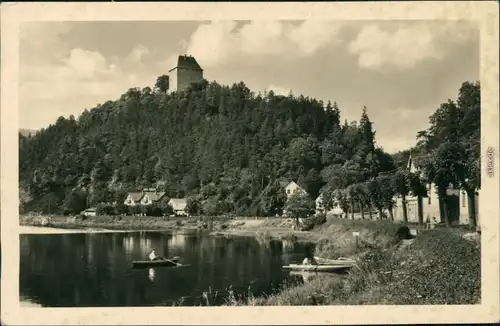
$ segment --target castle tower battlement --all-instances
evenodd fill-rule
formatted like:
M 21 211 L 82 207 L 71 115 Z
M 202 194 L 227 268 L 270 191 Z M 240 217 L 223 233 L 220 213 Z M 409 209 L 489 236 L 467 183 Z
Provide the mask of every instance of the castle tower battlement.
M 169 70 L 170 88 L 171 91 L 182 91 L 186 89 L 190 84 L 195 82 L 199 82 L 203 80 L 203 70 L 194 57 L 187 55 L 179 55 L 176 66 Z

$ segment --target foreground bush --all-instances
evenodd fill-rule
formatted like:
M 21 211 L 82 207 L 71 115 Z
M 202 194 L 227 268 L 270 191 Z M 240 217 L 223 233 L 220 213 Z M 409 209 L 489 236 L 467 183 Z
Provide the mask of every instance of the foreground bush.
M 306 218 L 304 222 L 304 224 L 302 228 L 303 231 L 309 231 L 318 226 L 322 225 L 327 222 L 326 214 L 322 213 Z
M 481 261 L 480 246 L 457 235 L 443 230 L 437 230 L 424 233 L 416 239 L 413 248 L 408 249 L 407 255 L 395 260 L 402 267 L 393 269 L 392 277 L 387 284 L 385 291 L 388 301 L 404 304 L 476 304 L 480 302 L 481 284 Z
M 407 226 L 389 221 L 355 220 L 332 218 L 315 230 L 319 235 L 318 243 L 316 252 L 318 256 L 326 258 L 337 258 L 341 256 L 351 256 L 370 249 L 385 249 L 398 244 L 401 240 L 410 238 L 410 232 Z M 358 240 L 351 234 L 358 231 L 359 236 Z

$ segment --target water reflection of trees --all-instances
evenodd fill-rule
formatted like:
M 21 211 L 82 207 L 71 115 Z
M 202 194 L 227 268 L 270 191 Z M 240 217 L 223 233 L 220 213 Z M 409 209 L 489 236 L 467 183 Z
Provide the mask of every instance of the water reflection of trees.
M 279 241 L 270 242 L 266 245 L 262 245 L 252 238 L 241 238 L 229 239 L 180 234 L 174 235 L 152 232 L 142 233 L 129 233 L 48 235 L 21 237 L 21 286 L 23 294 L 40 297 L 43 302 L 49 305 L 69 306 L 78 305 L 88 306 L 97 305 L 105 306 L 140 305 L 170 302 L 180 297 L 190 297 L 184 303 L 193 303 L 210 287 L 215 291 L 225 292 L 231 284 L 237 293 L 245 293 L 250 284 L 256 294 L 269 290 L 269 283 L 278 284 L 287 276 L 281 268 L 282 264 L 283 243 Z M 149 269 L 139 270 L 131 270 L 130 265 L 131 260 L 142 259 L 153 248 L 181 256 L 181 262 L 191 265 L 184 268 L 155 268 L 152 273 Z
M 183 234 L 174 233 L 170 239 L 169 240 L 169 247 L 176 248 L 184 248 L 186 244 L 186 236 L 187 235 Z
M 153 248 L 161 255 L 166 255 L 168 251 L 167 239 L 166 241 L 165 237 L 169 235 L 167 235 L 144 232 L 137 232 L 123 235 L 122 241 L 122 245 L 123 249 L 128 257 L 135 259 L 147 259 L 147 255 L 151 252 Z
M 282 250 L 285 252 L 293 252 L 296 248 L 297 244 L 295 241 L 291 240 L 282 240 Z

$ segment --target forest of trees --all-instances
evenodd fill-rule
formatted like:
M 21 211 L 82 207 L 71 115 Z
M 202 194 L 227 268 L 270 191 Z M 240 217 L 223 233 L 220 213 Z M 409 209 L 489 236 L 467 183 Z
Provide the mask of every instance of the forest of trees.
M 409 154 L 425 158 L 426 179 L 437 183 L 441 192 L 450 184 L 466 190 L 470 196 L 479 189 L 479 130 L 480 118 L 479 83 L 464 82 L 456 100 L 441 104 L 431 117 L 429 129 L 418 133 L 418 142 L 414 148 L 390 155 L 375 143 L 375 133 L 366 108 L 360 109 L 360 121 L 342 121 L 340 109 L 336 103 L 326 103 L 302 96 L 279 96 L 272 92 L 255 94 L 241 82 L 229 87 L 206 81 L 190 86 L 186 91 L 167 93 L 163 87 L 130 89 L 116 101 L 109 101 L 90 110 L 85 110 L 77 119 L 60 117 L 54 124 L 27 137 L 19 134 L 20 166 L 20 209 L 24 211 L 76 214 L 84 208 L 123 202 L 127 192 L 152 187 L 166 191 L 168 197 L 188 197 L 188 209 L 196 213 L 213 215 L 230 213 L 243 216 L 268 216 L 281 213 L 284 203 L 281 182 L 294 180 L 306 190 L 312 199 L 325 191 L 325 206 L 332 207 L 334 200 L 347 212 L 353 213 L 353 207 L 372 218 L 372 210 L 382 211 L 392 207 L 394 194 L 427 196 L 422 180 L 405 169 Z M 163 76 L 158 78 L 158 85 L 162 85 Z

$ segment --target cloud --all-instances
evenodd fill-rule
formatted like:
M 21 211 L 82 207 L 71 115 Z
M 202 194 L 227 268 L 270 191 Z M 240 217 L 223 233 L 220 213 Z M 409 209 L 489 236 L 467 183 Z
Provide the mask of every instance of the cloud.
M 153 82 L 147 72 L 130 68 L 130 60 L 141 58 L 149 52 L 146 47 L 138 46 L 121 59 L 114 57 L 114 62 L 110 62 L 98 51 L 92 51 L 79 48 L 71 49 L 58 63 L 32 64 L 20 64 L 21 79 L 20 90 L 21 108 L 30 114 L 23 114 L 21 124 L 35 128 L 52 123 L 55 115 L 62 114 L 66 116 L 70 114 L 78 115 L 84 107 L 89 108 L 110 99 L 118 98 L 127 88 L 133 87 L 144 86 Z M 36 110 L 30 110 L 36 106 Z
M 118 69 L 116 65 L 107 63 L 107 61 L 102 54 L 96 51 L 91 51 L 77 48 L 71 50 L 68 58 L 64 59 L 65 66 L 60 67 L 63 69 L 68 68 L 73 72 L 73 78 L 91 79 L 97 75 L 103 75 L 115 72 Z
M 238 42 L 237 36 L 233 32 L 236 27 L 236 22 L 232 21 L 216 21 L 209 24 L 200 25 L 198 29 L 192 34 L 187 46 L 187 52 L 197 57 L 206 66 L 212 66 L 229 58 L 236 49 L 235 48 Z
M 313 54 L 324 46 L 330 43 L 339 45 L 342 41 L 339 37 L 339 33 L 342 27 L 339 23 L 335 24 L 328 22 L 317 20 L 307 20 L 297 27 L 292 28 L 288 36 L 300 49 L 302 53 L 308 56 Z
M 446 57 L 449 53 L 449 45 L 461 43 L 468 40 L 473 36 L 474 30 L 471 25 L 442 22 L 438 23 L 434 22 L 402 23 L 399 28 L 393 31 L 385 30 L 378 25 L 371 24 L 363 26 L 354 40 L 348 44 L 348 52 L 358 57 L 358 65 L 362 68 L 376 70 L 387 66 L 391 66 L 401 70 L 414 68 L 418 64 L 427 60 L 440 60 Z
M 129 64 L 137 64 L 142 65 L 143 63 L 143 59 L 152 53 L 148 50 L 150 49 L 145 46 L 141 44 L 137 44 L 139 45 L 136 45 L 125 59 L 124 61 Z
M 255 58 L 265 55 L 286 55 L 287 57 L 310 56 L 329 44 L 336 44 L 341 41 L 338 36 L 340 24 L 329 21 L 306 21 L 299 24 L 293 24 L 289 22 L 275 21 L 253 21 L 240 26 L 234 21 L 213 21 L 207 24 L 200 25 L 192 35 L 187 45 L 187 52 L 197 57 L 204 66 L 214 66 L 223 64 L 227 61 L 240 60 L 242 55 Z

